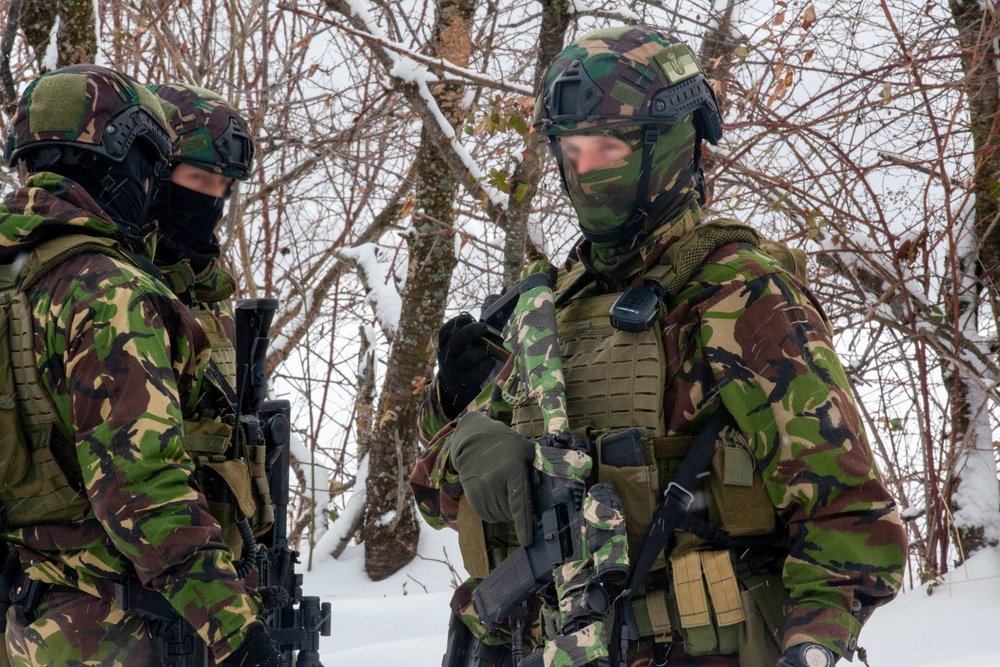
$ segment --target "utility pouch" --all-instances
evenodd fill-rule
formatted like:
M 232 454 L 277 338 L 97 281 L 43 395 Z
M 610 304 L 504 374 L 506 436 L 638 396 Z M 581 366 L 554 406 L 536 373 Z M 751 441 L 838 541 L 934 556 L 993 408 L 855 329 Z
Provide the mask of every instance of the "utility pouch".
M 227 460 L 227 453 L 232 446 L 233 427 L 226 423 L 214 420 L 185 420 L 182 442 L 185 451 L 195 464 L 195 478 L 206 497 L 210 514 L 218 521 L 225 541 L 232 550 L 236 559 L 242 556 L 243 540 L 235 523 L 234 510 L 237 505 L 245 516 L 252 517 L 257 513 L 257 503 L 253 495 L 250 471 L 247 462 L 239 459 Z
M 740 665 L 773 665 L 780 659 L 785 619 L 784 609 L 789 597 L 779 574 L 758 574 L 756 575 L 740 575 L 740 593 L 746 619 L 739 632 L 739 653 Z
M 692 551 L 671 557 L 672 588 L 680 623 L 680 633 L 684 639 L 685 652 L 692 657 L 708 655 L 736 653 L 739 649 L 739 637 L 745 618 L 743 604 L 729 551 Z
M 484 579 L 519 546 L 517 541 L 513 523 L 508 522 L 486 523 L 477 516 L 463 494 L 459 499 L 458 519 L 459 545 L 465 569 L 474 579 Z
M 756 468 L 756 461 L 744 434 L 732 428 L 726 428 L 717 441 L 707 485 L 709 496 L 709 521 L 734 536 L 757 536 L 772 534 L 776 528 L 776 518 L 774 508 L 765 489 L 763 479 Z
M 654 460 L 651 455 L 647 457 L 646 446 L 639 442 L 639 452 L 634 451 L 639 432 L 632 430 L 599 436 L 596 441 L 598 460 L 605 461 L 605 447 L 611 460 L 633 463 L 639 463 L 638 453 L 642 455 L 642 464 L 621 466 L 603 464 L 599 466 L 598 476 L 599 482 L 610 484 L 619 494 L 624 508 L 626 532 L 630 562 L 634 561 L 659 502 L 659 477 L 656 464 L 648 465 L 647 461 Z M 654 568 L 663 565 L 662 558 Z

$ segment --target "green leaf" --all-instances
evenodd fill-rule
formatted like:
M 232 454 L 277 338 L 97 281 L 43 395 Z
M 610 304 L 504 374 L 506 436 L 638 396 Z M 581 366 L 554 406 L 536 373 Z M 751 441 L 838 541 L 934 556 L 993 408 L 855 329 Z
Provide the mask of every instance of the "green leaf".
M 517 132 L 521 136 L 525 136 L 528 132 L 528 125 L 524 117 L 517 113 L 511 115 L 509 121 L 509 126 Z
M 897 418 L 890 419 L 889 426 L 890 430 L 894 431 L 898 431 L 902 430 L 902 423 L 901 419 Z
M 1000 181 L 990 181 L 987 185 L 987 194 L 992 198 L 996 199 L 1000 199 Z
M 529 189 L 529 185 L 527 183 L 523 183 L 517 186 L 515 193 L 515 199 L 518 203 L 522 202 L 528 193 Z

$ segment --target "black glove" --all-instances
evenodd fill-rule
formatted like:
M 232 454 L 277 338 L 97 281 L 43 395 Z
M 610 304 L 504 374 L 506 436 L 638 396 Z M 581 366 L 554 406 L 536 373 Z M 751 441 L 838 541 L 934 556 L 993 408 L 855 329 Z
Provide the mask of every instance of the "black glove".
M 438 331 L 438 384 L 441 407 L 448 419 L 456 418 L 481 391 L 495 365 L 493 357 L 489 354 L 484 336 L 488 329 L 487 325 L 476 321 L 466 312 L 445 323 Z
M 282 656 L 278 650 L 271 642 L 266 628 L 259 620 L 249 626 L 245 639 L 238 649 L 222 661 L 218 663 L 218 667 L 284 667 L 284 662 Z
M 805 643 L 788 648 L 777 663 L 777 667 L 833 667 L 837 661 L 839 657 L 828 648 L 814 643 Z
M 459 476 L 465 496 L 476 515 L 488 523 L 513 521 L 519 544 L 527 546 L 535 539 L 529 474 L 535 451 L 534 444 L 502 423 L 496 421 L 479 412 L 470 412 L 460 419 L 449 444 L 451 464 Z

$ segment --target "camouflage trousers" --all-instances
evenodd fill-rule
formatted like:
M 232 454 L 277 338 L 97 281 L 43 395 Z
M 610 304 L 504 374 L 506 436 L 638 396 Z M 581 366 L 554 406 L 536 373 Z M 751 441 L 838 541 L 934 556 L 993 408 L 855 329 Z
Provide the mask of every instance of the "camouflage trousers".
M 43 596 L 34 613 L 34 621 L 26 625 L 18 623 L 13 606 L 7 613 L 6 645 L 11 667 L 155 667 L 159 664 L 154 655 L 145 620 L 138 616 L 120 610 L 110 602 L 81 592 L 51 591 Z

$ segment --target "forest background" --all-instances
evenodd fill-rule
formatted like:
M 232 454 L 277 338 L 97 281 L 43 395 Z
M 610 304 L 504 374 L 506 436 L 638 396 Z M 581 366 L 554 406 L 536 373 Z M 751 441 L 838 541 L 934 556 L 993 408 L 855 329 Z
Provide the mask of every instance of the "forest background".
M 222 93 L 248 117 L 258 152 L 253 178 L 237 187 L 221 230 L 227 267 L 238 277 L 240 297 L 280 297 L 269 360 L 272 397 L 291 399 L 296 440 L 292 537 L 308 554 L 342 553 L 352 541 L 364 544 L 366 574 L 375 581 L 389 577 L 414 558 L 420 527 L 406 479 L 417 455 L 415 413 L 433 369 L 435 334 L 443 320 L 465 310 L 476 314 L 484 297 L 512 284 L 528 256 L 562 261 L 577 236 L 570 205 L 559 190 L 554 164 L 529 127 L 543 69 L 568 41 L 596 27 L 641 22 L 675 33 L 697 51 L 724 110 L 726 137 L 706 152 L 710 215 L 734 216 L 810 255 L 810 281 L 837 328 L 836 346 L 858 395 L 868 434 L 887 485 L 900 503 L 911 541 L 907 586 L 933 582 L 973 553 L 1000 540 L 998 329 L 1000 318 L 1000 26 L 994 0 L 834 0 L 758 2 L 747 0 L 512 0 L 0 0 L 0 114 L 7 125 L 19 93 L 41 70 L 92 61 L 122 70 L 145 82 L 187 81 Z M 5 192 L 19 184 L 19 173 L 1 171 Z

